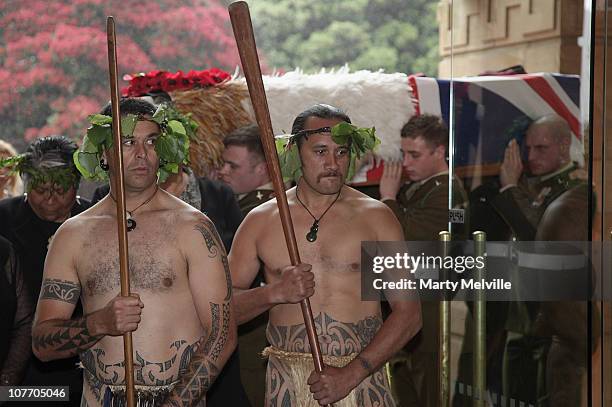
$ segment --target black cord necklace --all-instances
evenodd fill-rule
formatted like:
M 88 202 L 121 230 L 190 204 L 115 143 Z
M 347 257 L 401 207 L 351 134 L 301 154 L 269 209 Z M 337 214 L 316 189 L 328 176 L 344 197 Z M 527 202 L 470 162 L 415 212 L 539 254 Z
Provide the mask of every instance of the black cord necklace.
M 298 201 L 313 219 L 314 220 L 309 232 L 306 235 L 307 241 L 312 242 L 316 241 L 317 237 L 318 229 L 320 221 L 336 202 L 341 194 L 341 189 L 338 193 L 336 197 L 328 207 L 318 219 L 317 219 L 301 200 L 298 193 L 298 189 L 296 186 L 296 197 Z
M 147 204 L 152 201 L 152 200 L 155 196 L 159 188 L 156 184 L 156 186 L 155 190 L 153 193 L 149 198 L 139 205 L 134 209 L 130 211 L 126 209 L 127 215 L 128 215 L 126 220 L 127 226 L 127 231 L 130 232 L 134 230 L 136 228 L 137 224 L 135 220 L 133 218 L 133 213 L 134 213 L 143 206 Z M 115 203 L 116 204 L 117 202 L 113 196 L 113 195 L 109 193 L 109 194 L 111 198 Z

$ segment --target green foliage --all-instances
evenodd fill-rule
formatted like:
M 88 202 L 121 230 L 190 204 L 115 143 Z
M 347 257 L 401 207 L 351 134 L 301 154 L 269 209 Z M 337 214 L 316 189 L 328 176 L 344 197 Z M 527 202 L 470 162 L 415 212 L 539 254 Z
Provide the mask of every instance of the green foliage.
M 290 135 L 275 138 L 275 144 L 279 160 L 279 164 L 283 177 L 284 182 L 295 181 L 299 180 L 302 174 L 301 167 L 301 162 L 297 145 L 291 138 Z
M 350 161 L 346 179 L 350 180 L 355 173 L 355 162 L 367 152 L 371 151 L 380 144 L 380 140 L 375 136 L 375 128 L 360 128 L 354 125 L 344 122 L 340 122 L 331 128 L 331 136 L 333 141 L 339 145 L 350 145 Z M 302 175 L 301 162 L 299 152 L 295 135 L 285 135 L 276 137 L 275 142 L 282 174 L 285 182 L 293 180 L 297 182 Z
M 100 114 L 94 114 L 87 117 L 90 125 L 84 138 L 81 148 L 73 153 L 73 160 L 77 168 L 86 179 L 99 181 L 103 181 L 107 180 L 107 173 L 100 166 L 100 161 L 103 151 L 113 147 L 112 122 L 112 117 Z M 129 114 L 121 117 L 121 133 L 123 137 L 132 137 L 138 118 L 136 115 Z
M 67 167 L 47 168 L 43 169 L 33 167 L 28 153 L 24 153 L 15 156 L 0 160 L 0 168 L 8 168 L 11 173 L 17 173 L 23 176 L 27 179 L 27 192 L 37 188 L 42 185 L 48 184 L 52 186 L 59 186 L 64 192 L 73 187 L 78 187 L 79 181 L 79 176 L 75 172 L 73 167 Z
M 178 173 L 181 164 L 188 165 L 190 140 L 194 138 L 198 124 L 187 115 L 182 114 L 169 105 L 160 105 L 151 119 L 159 125 L 161 132 L 155 143 L 155 149 L 160 161 L 159 178 L 162 183 L 173 173 Z M 86 179 L 102 181 L 107 179 L 108 175 L 100 166 L 100 159 L 103 152 L 113 146 L 112 125 L 112 118 L 105 115 L 95 114 L 88 117 L 91 124 L 83 141 L 81 148 L 74 153 L 74 161 L 78 169 Z M 134 130 L 139 119 L 136 115 L 129 114 L 121 117 L 121 133 L 124 138 L 133 137 Z
M 332 1 L 292 0 L 249 0 L 258 46 L 266 56 L 266 61 L 269 66 L 287 70 L 299 67 L 308 72 L 316 71 L 323 67 L 328 68 L 339 67 L 347 63 L 353 69 L 365 69 L 376 70 L 382 67 L 386 72 L 424 73 L 433 77 L 437 74 L 438 54 L 438 25 L 436 19 L 436 2 L 431 0 L 336 0 Z
M 29 176 L 27 184 L 27 192 L 46 184 L 53 186 L 59 186 L 65 192 L 69 190 L 72 187 L 78 188 L 80 178 L 79 177 L 72 168 L 58 168 L 46 169 L 44 170 L 31 168 L 22 171 L 27 174 L 26 178 Z

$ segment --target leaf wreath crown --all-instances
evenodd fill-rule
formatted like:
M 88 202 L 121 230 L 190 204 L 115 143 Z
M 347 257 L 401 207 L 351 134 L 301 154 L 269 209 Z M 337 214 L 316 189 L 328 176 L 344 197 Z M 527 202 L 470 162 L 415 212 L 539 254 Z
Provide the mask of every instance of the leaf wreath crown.
M 160 166 L 158 171 L 159 181 L 163 183 L 172 173 L 178 173 L 181 164 L 189 165 L 189 149 L 190 141 L 195 139 L 195 134 L 198 124 L 188 115 L 182 114 L 170 104 L 165 103 L 158 106 L 151 119 L 131 114 L 121 116 L 121 131 L 122 137 L 127 138 L 133 137 L 133 133 L 138 120 L 150 120 L 158 124 L 160 128 L 160 135 L 155 142 L 155 150 L 160 160 Z M 74 152 L 74 163 L 85 179 L 89 180 L 104 181 L 108 179 L 108 173 L 100 167 L 100 160 L 104 151 L 113 147 L 112 124 L 112 117 L 100 114 L 88 115 L 90 125 L 84 138 L 81 148 Z
M 11 174 L 17 173 L 23 176 L 26 181 L 26 193 L 44 184 L 59 185 L 64 192 L 73 187 L 78 187 L 80 179 L 74 168 L 69 165 L 57 165 L 53 167 L 47 167 L 43 168 L 32 165 L 32 160 L 31 153 L 25 153 L 3 159 L 0 159 L 0 168 L 8 168 Z
M 380 144 L 380 140 L 376 136 L 374 127 L 370 128 L 361 128 L 349 123 L 343 121 L 330 128 L 317 129 L 316 133 L 325 132 L 330 132 L 333 141 L 339 145 L 349 145 L 350 159 L 346 180 L 350 180 L 353 176 L 356 170 L 354 162 L 367 152 L 372 150 Z M 296 181 L 302 176 L 302 167 L 297 144 L 297 139 L 301 137 L 308 137 L 312 132 L 306 131 L 302 131 L 295 134 L 276 136 L 275 143 L 284 180 L 287 181 L 291 180 Z

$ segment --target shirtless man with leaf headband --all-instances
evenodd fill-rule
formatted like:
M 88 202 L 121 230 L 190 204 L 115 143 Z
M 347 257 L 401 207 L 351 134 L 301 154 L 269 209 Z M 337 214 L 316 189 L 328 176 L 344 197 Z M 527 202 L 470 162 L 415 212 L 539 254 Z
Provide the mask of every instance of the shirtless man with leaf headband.
M 135 99 L 124 99 L 120 102 L 126 203 L 131 222 L 128 226 L 130 276 L 133 293 L 131 297 L 118 296 L 120 289 L 114 179 L 110 173 L 111 192 L 95 206 L 64 223 L 55 236 L 46 261 L 43 284 L 33 331 L 33 351 L 44 361 L 79 354 L 84 368 L 83 405 L 114 405 L 118 402 L 125 402 L 122 333 L 133 331 L 136 398 L 141 406 L 168 405 L 172 406 L 205 405 L 205 394 L 235 347 L 236 330 L 231 303 L 231 285 L 225 250 L 211 221 L 199 211 L 159 188 L 156 180 L 177 171 L 180 163 L 185 163 L 192 122 L 168 106 L 161 106 L 156 110 L 150 103 Z M 107 154 L 112 145 L 110 106 L 100 115 L 90 116 L 91 126 L 80 150 L 74 155 L 77 165 L 86 178 L 105 177 L 107 169 L 115 165 L 111 154 Z M 86 316 L 78 319 L 69 319 L 80 296 Z
M 335 107 L 319 104 L 304 111 L 294 120 L 291 138 L 277 141 L 283 174 L 296 180 L 298 186 L 286 192 L 301 258 L 306 264 L 291 267 L 275 200 L 268 201 L 250 212 L 238 229 L 230 255 L 237 319 L 241 324 L 270 309 L 267 337 L 271 345 L 265 352 L 269 359 L 267 373 L 266 406 L 313 406 L 333 403 L 337 406 L 395 406 L 382 366 L 417 333 L 421 325 L 419 302 L 391 301 L 392 312 L 384 323 L 381 316 L 380 302 L 361 301 L 361 241 L 394 241 L 403 239 L 402 229 L 392 212 L 385 205 L 343 184 L 354 172 L 354 160 L 377 145 L 374 129 L 355 128 L 345 113 Z M 319 341 L 326 366 L 321 375 L 315 372 L 300 307 L 295 304 L 310 296 Z M 260 261 L 264 264 L 267 285 L 249 290 L 260 266 Z

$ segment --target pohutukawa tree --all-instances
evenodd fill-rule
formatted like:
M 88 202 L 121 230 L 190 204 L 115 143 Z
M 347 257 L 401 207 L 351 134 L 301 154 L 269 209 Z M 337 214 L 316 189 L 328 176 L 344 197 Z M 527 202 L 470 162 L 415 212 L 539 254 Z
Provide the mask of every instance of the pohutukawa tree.
M 0 3 L 0 123 L 0 138 L 11 141 L 21 150 L 32 138 L 53 134 L 63 134 L 80 139 L 87 124 L 86 116 L 98 110 L 102 103 L 109 99 L 105 16 L 114 15 L 117 23 L 118 61 L 120 75 L 159 69 L 174 71 L 180 69 L 186 72 L 192 69 L 199 70 L 214 67 L 233 71 L 239 61 L 225 4 L 220 0 L 74 0 L 67 2 L 40 0 L 5 0 Z

